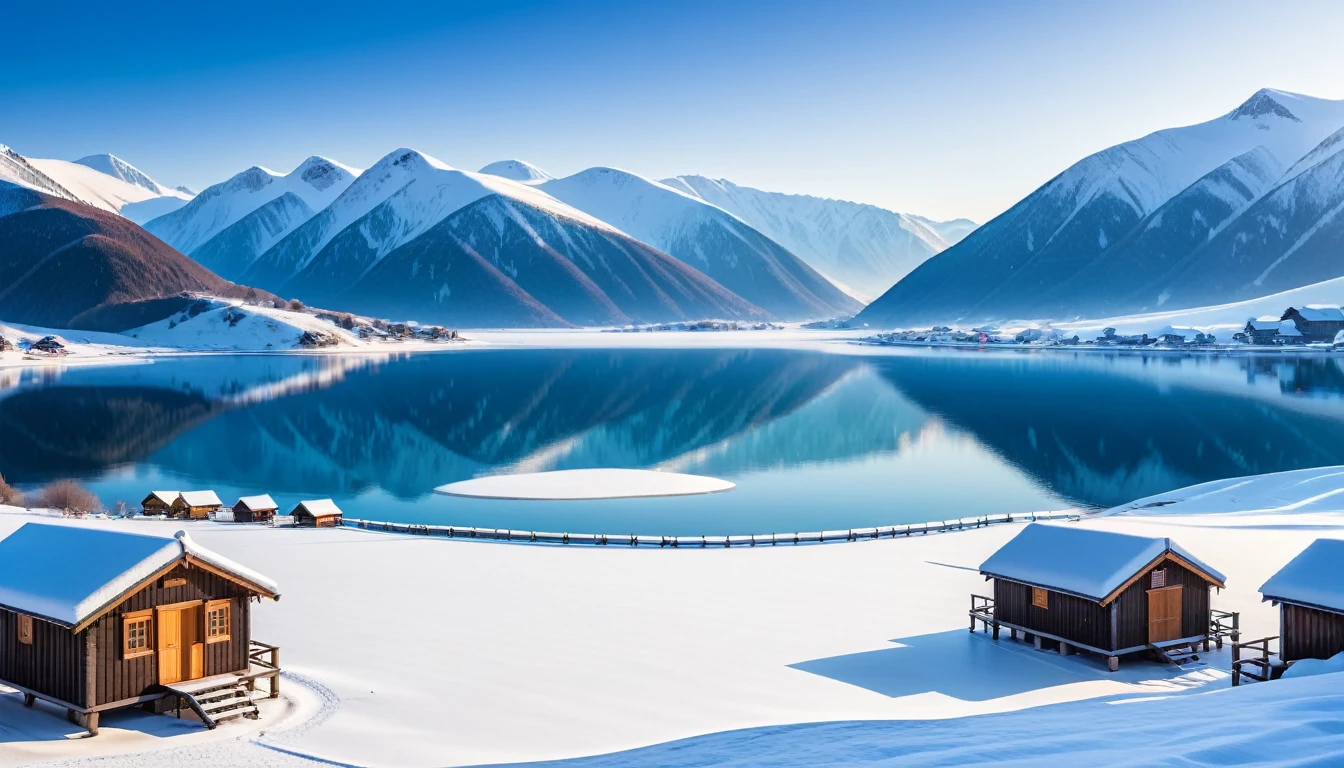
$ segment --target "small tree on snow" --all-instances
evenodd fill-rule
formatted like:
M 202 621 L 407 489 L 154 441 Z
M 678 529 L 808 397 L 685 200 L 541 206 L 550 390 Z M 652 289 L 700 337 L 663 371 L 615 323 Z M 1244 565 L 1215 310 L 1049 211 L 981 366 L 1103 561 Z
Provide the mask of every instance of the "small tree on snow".
M 293 311 L 302 311 L 306 306 L 300 300 L 296 299 L 291 299 L 288 304 L 288 308 Z
M 2 475 L 0 475 L 0 504 L 15 506 L 23 506 L 24 497 L 22 492 L 7 483 Z
M 103 506 L 101 500 L 91 491 L 73 480 L 59 480 L 43 488 L 39 497 L 39 504 L 47 508 L 61 510 L 68 514 L 85 514 L 101 510 Z

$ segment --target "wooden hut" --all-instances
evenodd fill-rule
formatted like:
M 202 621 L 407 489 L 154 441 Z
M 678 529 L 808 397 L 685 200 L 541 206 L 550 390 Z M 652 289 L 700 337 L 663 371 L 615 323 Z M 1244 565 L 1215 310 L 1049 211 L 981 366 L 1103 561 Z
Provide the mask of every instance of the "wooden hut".
M 7 339 L 3 336 L 0 336 L 0 352 L 10 351 L 14 351 L 14 345 Z
M 1284 664 L 1304 659 L 1327 659 L 1344 651 L 1344 540 L 1318 539 L 1271 577 L 1260 589 L 1263 598 L 1280 607 L 1279 658 Z
M 1280 318 L 1273 316 L 1266 316 L 1248 320 L 1243 330 L 1248 343 L 1259 345 L 1274 345 L 1279 332 Z
M 223 507 L 222 502 L 216 494 L 210 490 L 202 491 L 186 491 L 180 492 L 178 499 L 171 508 L 170 516 L 191 519 L 207 519 L 213 513 Z
M 196 544 L 183 532 L 168 538 L 81 527 L 27 523 L 0 542 L 0 683 L 23 693 L 26 707 L 41 700 L 66 710 L 69 718 L 96 734 L 100 712 L 149 702 L 182 703 L 211 728 L 221 720 L 258 714 L 250 692 L 259 678 L 271 679 L 271 696 L 277 695 L 278 650 L 251 641 L 250 600 L 279 599 L 278 587 L 267 578 Z
M 172 515 L 174 505 L 179 502 L 180 491 L 152 491 L 141 503 L 143 514 L 148 515 Z
M 266 522 L 272 520 L 279 508 L 269 495 L 262 495 L 241 497 L 232 508 L 234 522 Z
M 301 501 L 291 512 L 295 525 L 310 527 L 333 527 L 341 525 L 343 514 L 331 499 Z
M 1332 342 L 1337 334 L 1344 329 L 1344 310 L 1337 306 L 1319 305 L 1310 305 L 1299 308 L 1289 307 L 1281 317 L 1281 321 L 1292 323 L 1300 334 L 1303 342 Z M 1282 326 L 1279 334 L 1285 334 Z
M 982 564 L 980 572 L 993 582 L 993 598 L 972 596 L 972 630 L 977 620 L 992 628 L 997 639 L 1000 626 L 1009 628 L 1014 639 L 1020 631 L 1040 648 L 1047 641 L 1058 644 L 1061 655 L 1080 649 L 1106 657 L 1110 670 L 1117 670 L 1120 656 L 1153 650 L 1175 664 L 1194 657 L 1197 644 L 1210 641 L 1210 587 L 1224 587 L 1224 577 L 1167 538 L 1150 538 L 1106 532 L 1072 525 L 1030 524 Z

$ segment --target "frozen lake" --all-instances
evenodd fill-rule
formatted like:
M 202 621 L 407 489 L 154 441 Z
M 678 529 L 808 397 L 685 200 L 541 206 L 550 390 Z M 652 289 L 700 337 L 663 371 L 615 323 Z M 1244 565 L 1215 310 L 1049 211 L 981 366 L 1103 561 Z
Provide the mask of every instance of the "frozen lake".
M 0 371 L 0 474 L 25 489 L 65 476 L 82 479 L 110 505 L 120 498 L 135 507 L 150 489 L 215 489 L 229 504 L 240 495 L 268 492 L 286 509 L 301 498 L 333 497 L 351 517 L 432 524 L 578 532 L 707 535 L 828 530 L 1076 506 L 1101 507 L 1215 478 L 1344 463 L 1344 368 L 1335 357 L 1197 357 L 1097 353 L 881 349 L 835 344 L 833 349 L 485 349 L 389 358 L 290 356 L 184 357 L 128 366 Z M 545 501 L 462 498 L 433 494 L 435 486 L 485 475 L 599 467 L 657 469 L 723 478 L 738 485 L 731 493 L 669 498 Z

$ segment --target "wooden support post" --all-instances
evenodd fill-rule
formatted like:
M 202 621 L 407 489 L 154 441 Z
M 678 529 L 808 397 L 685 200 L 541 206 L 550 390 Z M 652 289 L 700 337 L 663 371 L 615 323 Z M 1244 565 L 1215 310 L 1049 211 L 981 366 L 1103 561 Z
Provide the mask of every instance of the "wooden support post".
M 1010 628 L 1010 638 L 1015 641 L 1018 640 L 1018 631 L 1014 628 Z
M 1111 656 L 1107 658 L 1107 667 L 1110 672 L 1114 672 L 1118 671 L 1119 665 L 1119 658 L 1116 656 Z
M 34 706 L 36 698 L 34 694 L 28 693 L 23 693 L 23 702 L 24 706 L 30 708 Z
M 1033 637 L 1034 646 L 1036 650 L 1042 650 L 1042 641 L 1041 636 L 1037 635 Z
M 98 735 L 99 721 L 100 716 L 98 712 L 90 712 L 85 717 L 85 721 L 84 726 L 92 737 Z
M 1066 656 L 1070 655 L 1071 649 L 1068 643 L 1060 642 L 1059 644 L 1058 651 L 1061 656 Z
M 992 636 L 995 641 L 999 640 L 1000 626 L 996 621 L 993 625 L 993 631 Z
M 1210 643 L 1209 639 L 1206 635 L 1202 643 L 1203 647 L 1203 652 L 1207 654 L 1210 650 Z
M 280 651 L 278 647 L 271 650 L 271 663 L 276 669 L 276 674 L 270 678 L 270 698 L 277 698 L 280 694 L 280 677 L 279 672 L 280 666 L 279 657 Z

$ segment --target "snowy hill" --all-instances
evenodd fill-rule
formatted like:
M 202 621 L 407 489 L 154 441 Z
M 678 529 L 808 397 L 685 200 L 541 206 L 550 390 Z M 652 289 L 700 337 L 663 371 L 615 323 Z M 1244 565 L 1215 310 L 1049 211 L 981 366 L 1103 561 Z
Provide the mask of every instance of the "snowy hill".
M 1201 124 L 1164 130 L 1102 151 L 1080 161 L 950 249 L 924 263 L 861 314 L 857 320 L 876 326 L 925 325 L 938 322 L 979 322 L 1024 317 L 1068 318 L 1125 308 L 1097 306 L 1096 291 L 1075 297 L 1061 288 L 1086 268 L 1107 275 L 1106 261 L 1116 258 L 1112 271 L 1125 272 L 1122 261 L 1132 244 L 1114 249 L 1141 225 L 1162 231 L 1147 235 L 1148 242 L 1168 245 L 1188 236 L 1195 214 L 1190 201 L 1219 199 L 1218 211 L 1200 212 L 1200 218 L 1225 216 L 1239 208 L 1246 209 L 1222 229 L 1226 242 L 1247 235 L 1235 223 L 1253 215 L 1259 204 L 1246 207 L 1267 172 L 1291 166 L 1344 124 L 1344 103 L 1263 89 L 1227 115 Z M 1203 272 L 1189 271 L 1146 299 L 1154 306 L 1161 293 L 1189 296 L 1163 306 L 1190 306 L 1209 297 L 1199 286 L 1208 278 L 1208 266 L 1219 258 L 1208 244 L 1199 249 L 1210 256 Z M 1298 218 L 1282 231 L 1290 246 L 1319 221 Z M 1185 210 L 1148 218 L 1179 194 L 1202 180 L 1202 187 L 1178 204 Z M 1131 285 L 1151 277 L 1132 266 Z M 1123 286 L 1110 286 L 1110 295 L 1124 295 Z M 1239 287 L 1225 283 L 1209 290 L 1221 291 Z M 1163 251 L 1167 260 L 1187 256 Z M 1298 277 L 1278 282 L 1281 289 Z M 1321 279 L 1304 277 L 1298 285 Z
M 411 149 L 398 149 L 367 170 L 334 201 L 270 248 L 243 273 L 241 279 L 319 304 L 460 325 L 516 325 L 614 324 L 635 320 L 763 316 L 762 312 L 696 271 L 587 214 L 567 206 L 535 187 L 491 175 L 461 171 Z
M 143 188 L 156 195 L 168 195 L 178 191 L 163 186 L 135 167 L 123 160 L 111 154 L 99 154 L 85 157 L 75 161 L 78 164 L 86 166 L 107 175 L 136 186 Z
M 781 319 L 792 320 L 833 317 L 854 312 L 861 306 L 792 252 L 728 212 L 682 190 L 617 169 L 593 168 L 539 185 L 541 189 L 568 204 L 598 218 L 700 270 L 730 290 Z
M 180 209 L 154 219 L 145 224 L 146 229 L 177 249 L 189 255 L 227 228 L 279 197 L 291 193 L 312 210 L 321 210 L 349 186 L 357 172 L 332 160 L 315 156 L 307 159 L 286 176 L 256 165 L 221 183 L 209 187 Z
M 29 163 L 85 203 L 123 216 L 137 223 L 143 223 L 149 217 L 184 205 L 190 197 L 183 193 L 163 187 L 133 166 L 111 155 L 97 155 L 74 162 L 61 160 L 28 158 Z
M 525 161 L 517 160 L 505 160 L 489 164 L 479 170 L 479 173 L 502 177 L 528 184 L 536 184 L 551 180 L 553 176 L 539 168 Z
M 79 200 L 76 195 L 36 167 L 26 158 L 4 145 L 0 144 L 0 181 L 14 184 L 46 194 L 70 200 Z
M 804 195 L 794 195 L 764 191 L 702 176 L 679 176 L 661 182 L 717 206 L 739 218 L 807 261 L 811 266 L 867 301 L 879 295 L 924 261 L 964 237 L 976 225 L 964 219 L 943 223 L 863 204 Z

